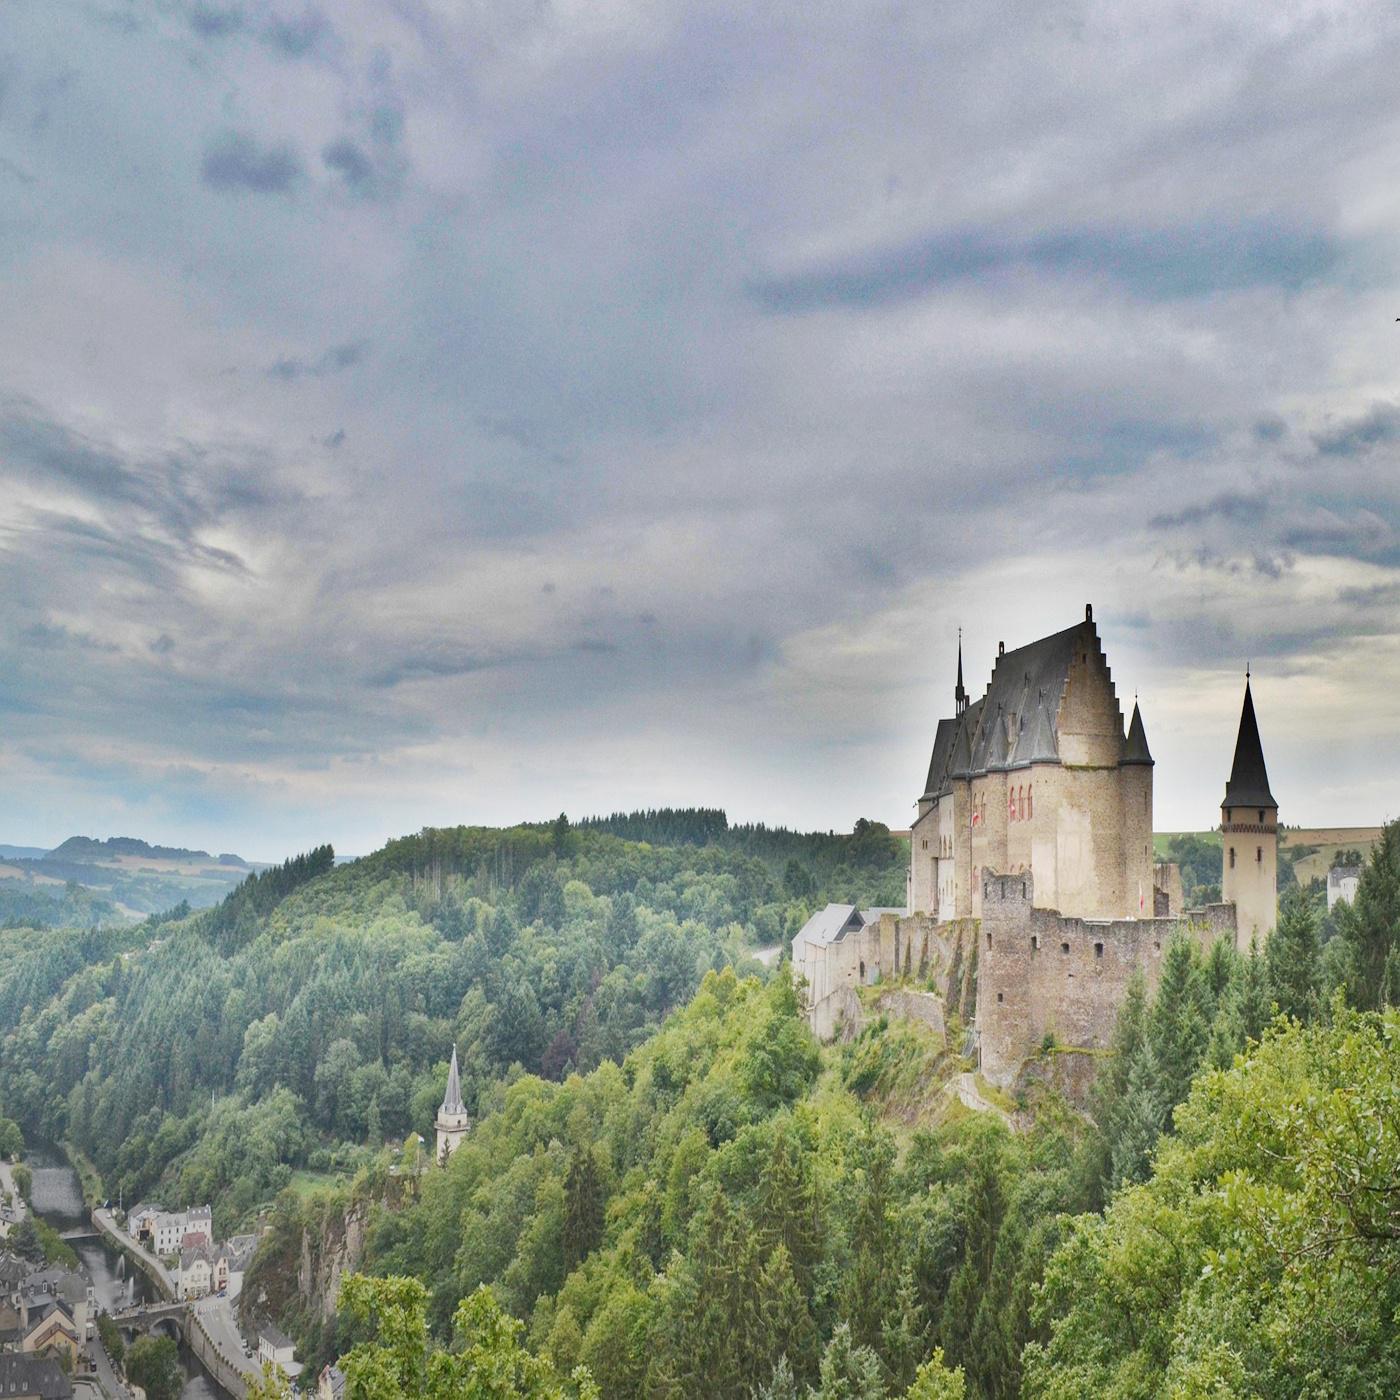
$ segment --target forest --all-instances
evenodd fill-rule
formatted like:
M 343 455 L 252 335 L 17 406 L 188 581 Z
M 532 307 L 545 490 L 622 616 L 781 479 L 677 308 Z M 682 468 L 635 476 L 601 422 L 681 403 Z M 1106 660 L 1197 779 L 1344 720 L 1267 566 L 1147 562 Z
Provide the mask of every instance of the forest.
M 1035 1084 L 976 1113 L 954 1091 L 967 1068 L 955 997 L 948 1004 L 949 1035 L 880 1013 L 876 987 L 859 1034 L 824 1047 L 809 1034 L 787 966 L 765 967 L 748 954 L 789 934 L 818 899 L 897 903 L 905 852 L 877 827 L 844 838 L 732 833 L 711 814 L 642 813 L 622 836 L 600 823 L 420 833 L 345 867 L 323 849 L 258 877 L 217 910 L 125 932 L 16 938 L 0 986 L 6 1037 L 0 1103 L 22 1126 L 79 1143 L 109 1181 L 182 1200 L 211 1197 L 224 1229 L 275 1202 L 244 1296 L 282 1322 L 313 1366 L 339 1358 L 350 1396 L 730 1396 L 753 1400 L 1003 1397 L 1391 1397 L 1400 1392 L 1400 1113 L 1400 822 L 1387 828 L 1364 870 L 1356 901 L 1325 923 L 1305 890 L 1290 891 L 1264 950 L 1170 944 L 1155 997 L 1133 988 L 1084 1113 Z M 455 1038 L 474 1127 L 446 1165 L 425 1162 L 409 1133 L 428 1133 Z M 298 1288 L 298 1264 L 324 1268 L 354 1219 L 360 1242 L 337 1300 Z
M 513 1072 L 553 1078 L 621 1058 L 694 993 L 705 971 L 736 965 L 754 972 L 753 951 L 782 943 L 827 898 L 896 903 L 902 894 L 907 847 L 875 823 L 848 837 L 789 837 L 765 859 L 728 845 L 656 845 L 570 824 L 564 818 L 503 830 L 426 830 L 344 866 L 326 845 L 251 876 L 213 909 L 192 913 L 186 905 L 122 929 L 0 929 L 0 1103 L 32 1132 L 71 1143 L 95 1163 L 111 1195 L 131 1201 L 157 1193 L 169 1205 L 212 1201 L 225 1231 L 286 1186 L 352 1172 L 391 1139 L 430 1132 L 451 1047 L 458 1045 L 466 1104 Z

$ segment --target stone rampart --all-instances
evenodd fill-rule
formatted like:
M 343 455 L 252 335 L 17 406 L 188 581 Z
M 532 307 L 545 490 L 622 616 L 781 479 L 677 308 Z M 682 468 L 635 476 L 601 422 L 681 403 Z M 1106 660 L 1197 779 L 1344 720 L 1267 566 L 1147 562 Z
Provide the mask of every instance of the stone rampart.
M 979 934 L 977 1027 L 982 1072 L 989 1082 L 1008 1089 L 1015 1083 L 1026 1061 L 1038 1051 L 1049 1034 L 1060 1044 L 1088 1050 L 1109 1047 L 1118 1011 L 1133 973 L 1141 971 L 1150 992 L 1159 980 L 1163 952 L 1174 937 L 1184 934 L 1208 949 L 1220 936 L 1235 937 L 1234 905 L 1214 905 L 1174 917 L 1107 920 L 1065 918 L 1056 911 L 1034 908 L 1032 875 L 1028 874 L 982 876 L 982 922 Z

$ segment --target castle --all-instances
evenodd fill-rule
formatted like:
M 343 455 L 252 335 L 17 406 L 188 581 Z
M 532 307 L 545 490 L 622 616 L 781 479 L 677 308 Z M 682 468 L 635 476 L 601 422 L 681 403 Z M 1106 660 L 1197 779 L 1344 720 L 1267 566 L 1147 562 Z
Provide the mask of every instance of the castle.
M 975 967 L 975 1037 L 981 1070 L 992 1083 L 1011 1086 L 1046 1038 L 1090 1052 L 1108 1046 L 1120 1002 L 1135 971 L 1154 987 L 1165 946 L 1182 934 L 1206 947 L 1224 935 L 1243 948 L 1268 936 L 1277 918 L 1277 806 L 1269 786 L 1248 677 L 1231 773 L 1221 808 L 1222 856 L 1221 902 L 1186 910 L 1178 868 L 1153 861 L 1153 762 L 1139 705 L 1126 726 L 1090 607 L 1080 623 L 1013 651 L 1000 646 L 987 691 L 973 702 L 964 688 L 960 641 L 953 714 L 938 721 L 928 770 L 913 826 L 905 911 L 831 906 L 815 915 L 793 941 L 794 971 L 806 981 L 809 1018 L 817 1034 L 828 1035 L 859 1006 L 853 988 L 932 967 Z

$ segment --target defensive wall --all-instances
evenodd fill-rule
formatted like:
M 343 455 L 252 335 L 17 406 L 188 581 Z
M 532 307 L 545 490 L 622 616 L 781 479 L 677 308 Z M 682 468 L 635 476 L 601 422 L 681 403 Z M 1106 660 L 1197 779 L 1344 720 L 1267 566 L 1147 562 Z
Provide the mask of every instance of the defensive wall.
M 1235 906 L 1216 904 L 1170 917 L 1102 920 L 1063 917 L 1056 911 L 1033 907 L 1033 876 L 1029 872 L 1011 875 L 985 874 L 982 878 L 978 957 L 977 1024 L 981 1071 L 990 1083 L 1010 1089 L 1049 1035 L 1059 1043 L 1081 1049 L 1104 1049 L 1110 1045 L 1119 1009 L 1133 973 L 1141 971 L 1150 994 L 1160 978 L 1163 953 L 1173 938 L 1184 934 L 1206 950 L 1220 937 L 1235 937 Z
M 874 921 L 838 940 L 821 946 L 805 945 L 794 970 L 808 981 L 806 993 L 809 1023 L 817 1036 L 825 1041 L 834 1037 L 843 1019 L 849 1019 L 858 1004 L 856 989 L 904 976 L 921 977 L 947 966 L 949 947 L 945 937 L 950 926 L 940 925 L 932 915 L 904 915 L 882 912 Z

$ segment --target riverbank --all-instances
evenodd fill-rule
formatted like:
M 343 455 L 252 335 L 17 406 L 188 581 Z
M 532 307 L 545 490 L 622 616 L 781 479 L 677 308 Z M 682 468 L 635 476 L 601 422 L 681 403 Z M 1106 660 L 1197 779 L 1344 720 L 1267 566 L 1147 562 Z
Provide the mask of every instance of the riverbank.
M 65 1156 L 77 1175 L 85 1206 L 91 1211 L 103 1204 L 107 1197 L 101 1177 L 94 1164 L 78 1149 L 69 1142 L 65 1141 L 59 1144 Z
M 131 1239 L 129 1235 L 117 1225 L 111 1212 L 100 1207 L 92 1211 L 92 1223 L 110 1244 L 139 1268 L 155 1284 L 165 1299 L 174 1301 L 177 1296 L 176 1282 L 170 1272 L 158 1258 Z

